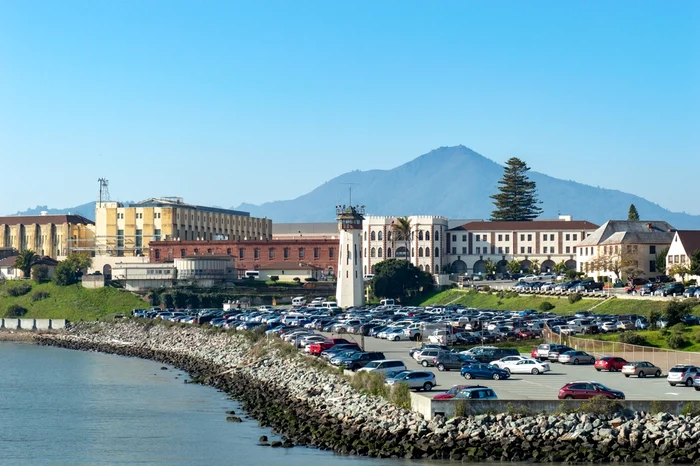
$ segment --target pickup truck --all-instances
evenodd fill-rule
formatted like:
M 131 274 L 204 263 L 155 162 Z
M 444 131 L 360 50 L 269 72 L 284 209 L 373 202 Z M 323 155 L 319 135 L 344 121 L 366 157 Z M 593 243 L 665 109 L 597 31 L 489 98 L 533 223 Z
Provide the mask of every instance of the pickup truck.
M 428 336 L 428 341 L 430 344 L 447 345 L 456 344 L 456 338 L 452 331 L 448 330 L 436 330 L 433 334 Z
M 312 343 L 309 347 L 309 353 L 313 355 L 319 356 L 322 352 L 331 348 L 337 344 L 347 344 L 352 343 L 347 340 L 342 338 L 330 338 L 318 343 Z

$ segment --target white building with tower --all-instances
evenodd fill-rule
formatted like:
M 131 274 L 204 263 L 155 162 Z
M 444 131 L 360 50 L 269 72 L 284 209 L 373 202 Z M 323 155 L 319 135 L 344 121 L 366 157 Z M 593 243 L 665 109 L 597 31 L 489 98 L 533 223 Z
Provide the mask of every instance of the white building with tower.
M 364 212 L 364 206 L 336 206 L 336 210 L 339 233 L 339 247 L 337 276 L 336 301 L 340 307 L 358 307 L 364 305 L 364 288 L 362 242 Z

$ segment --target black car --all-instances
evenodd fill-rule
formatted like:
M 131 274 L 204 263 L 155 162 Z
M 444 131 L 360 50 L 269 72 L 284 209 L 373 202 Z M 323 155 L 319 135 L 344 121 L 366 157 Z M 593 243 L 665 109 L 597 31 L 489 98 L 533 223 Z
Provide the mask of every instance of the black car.
M 386 359 L 385 355 L 381 352 L 356 352 L 345 356 L 338 356 L 332 357 L 330 361 L 333 365 L 342 366 L 353 371 L 356 371 L 363 367 L 372 361 Z
M 437 367 L 439 371 L 459 370 L 466 365 L 477 363 L 477 360 L 464 354 L 454 353 L 443 353 L 434 358 L 433 365 Z
M 474 357 L 478 362 L 485 363 L 489 363 L 507 356 L 512 356 L 520 354 L 516 348 L 487 348 L 480 352 Z

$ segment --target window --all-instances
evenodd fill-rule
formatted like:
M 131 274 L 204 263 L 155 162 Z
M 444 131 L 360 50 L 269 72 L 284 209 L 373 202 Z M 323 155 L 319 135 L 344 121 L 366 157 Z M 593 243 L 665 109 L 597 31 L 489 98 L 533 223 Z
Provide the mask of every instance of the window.
M 570 234 L 566 234 L 565 236 L 565 240 L 568 241 L 570 241 Z
M 387 258 L 391 258 L 392 257 L 392 253 L 391 248 L 387 248 Z
M 452 236 L 452 242 L 456 242 L 457 240 L 457 236 L 458 235 L 454 234 Z
M 527 247 L 527 250 L 528 254 L 532 253 L 532 247 Z
M 305 257 L 305 253 L 304 248 L 298 248 L 298 255 L 299 259 L 304 259 Z
M 160 241 L 161 239 L 161 230 L 159 229 L 154 229 L 154 237 L 155 241 Z M 179 238 L 179 233 L 178 236 Z
M 159 249 L 155 249 L 154 253 L 156 261 L 157 260 L 161 259 L 160 258 L 160 251 Z
M 532 241 L 532 236 L 533 235 L 529 234 L 527 236 L 527 241 Z
M 505 236 L 505 241 L 510 241 L 510 236 L 511 235 L 507 234 Z
M 434 238 L 435 241 L 439 241 L 439 233 L 436 229 L 435 233 Z
M 383 257 L 383 252 L 382 247 L 379 247 L 377 253 L 378 257 L 381 258 Z
M 181 249 L 180 252 L 180 257 L 185 257 L 186 255 L 186 251 L 185 249 Z
M 686 256 L 684 255 L 680 255 L 680 262 L 681 264 L 685 263 L 686 259 Z
M 275 249 L 273 248 L 269 248 L 268 252 L 268 256 L 271 260 L 275 258 Z
M 329 258 L 334 258 L 335 252 L 333 247 L 329 248 Z
M 290 253 L 290 252 L 289 248 L 284 248 L 283 251 L 283 258 L 285 259 L 289 259 Z
M 649 253 L 652 254 L 656 254 L 656 247 L 655 245 L 651 245 L 650 247 L 649 245 Z
M 452 254 L 456 254 L 457 247 L 456 249 L 456 247 L 452 247 L 451 250 L 452 250 Z M 466 249 L 465 247 L 464 249 Z
M 363 255 L 365 257 L 367 257 L 367 248 L 364 248 Z
M 375 248 L 371 248 L 370 251 L 370 257 L 375 257 L 376 253 L 376 252 Z
M 378 240 L 381 241 L 383 240 L 383 232 L 381 231 L 379 231 L 377 235 Z
M 425 256 L 428 257 L 430 256 L 430 248 L 426 247 L 425 250 Z
M 376 234 L 373 230 L 370 234 L 370 239 L 371 241 L 375 241 L 376 239 Z
M 462 236 L 462 241 L 465 242 L 467 241 L 467 235 L 465 234 L 463 235 Z
M 418 249 L 418 255 L 419 257 L 423 257 L 423 248 L 421 247 L 419 248 Z
M 543 236 L 542 234 L 542 241 L 545 242 L 546 242 L 548 237 L 545 233 Z
M 503 254 L 503 247 L 498 247 L 498 254 Z
M 213 252 L 211 248 L 208 248 L 207 253 L 211 255 Z
M 227 248 L 226 253 L 226 254 L 230 256 L 232 254 L 232 250 L 231 248 Z
M 510 253 L 510 249 L 509 247 L 505 247 L 505 254 L 509 254 Z
M 425 238 L 428 242 L 430 239 L 430 233 L 431 232 L 427 231 L 425 233 Z
M 239 259 L 244 259 L 245 257 L 245 252 L 244 248 L 239 248 Z
M 467 254 L 467 247 L 462 247 L 462 254 Z
M 520 253 L 523 254 L 525 253 L 525 248 L 523 247 L 520 248 Z
M 651 273 L 655 273 L 656 271 L 656 264 L 655 260 L 650 260 L 649 263 L 649 269 Z
M 439 247 L 438 249 L 436 246 L 435 251 L 434 257 L 439 257 Z
M 258 248 L 254 248 L 254 260 L 258 260 L 259 258 L 260 249 Z
M 632 245 L 627 245 L 627 253 L 632 253 Z
M 475 235 L 475 240 L 476 242 L 480 241 L 480 235 L 476 234 L 478 235 Z
M 522 234 L 520 236 L 520 241 L 524 241 L 525 240 L 525 236 L 526 235 Z
M 135 245 L 137 248 L 141 248 L 143 243 L 142 232 L 142 230 L 140 229 L 136 229 L 136 232 Z
M 390 231 L 388 232 L 387 233 L 387 240 L 390 241 L 392 240 L 392 232 Z
M 419 231 L 418 234 L 418 238 L 419 240 L 423 240 L 424 238 L 424 233 L 423 231 Z
M 481 252 L 481 247 L 476 247 L 476 254 L 480 254 Z
M 568 246 L 566 246 L 565 251 L 568 255 L 570 252 L 570 247 Z
M 548 247 L 544 246 L 546 247 L 543 247 L 543 253 L 546 254 L 547 254 L 548 250 Z
M 198 248 L 195 248 L 193 252 L 194 255 L 198 255 Z
M 497 237 L 498 241 L 502 241 L 502 239 L 503 235 L 501 234 L 500 233 Z
M 553 234 L 551 234 L 550 237 L 550 241 L 554 241 L 554 239 L 555 235 Z
M 364 235 L 364 239 L 366 242 L 367 238 L 367 233 L 365 230 Z
M 573 234 L 573 240 L 576 241 L 577 241 L 577 234 Z

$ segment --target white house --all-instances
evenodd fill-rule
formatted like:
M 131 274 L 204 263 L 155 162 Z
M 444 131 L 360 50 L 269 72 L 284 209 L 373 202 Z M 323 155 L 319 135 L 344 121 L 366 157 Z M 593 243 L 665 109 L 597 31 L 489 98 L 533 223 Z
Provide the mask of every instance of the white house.
M 11 256 L 0 260 L 0 279 L 19 279 L 23 278 L 23 272 L 17 268 L 15 266 L 18 256 Z M 38 259 L 35 265 L 45 265 L 48 269 L 48 276 L 49 278 L 53 275 L 53 271 L 58 263 L 59 262 L 49 257 L 43 257 Z
M 675 232 L 666 257 L 666 274 L 671 275 L 675 266 L 685 266 L 690 267 L 691 257 L 694 252 L 700 250 L 700 230 L 680 230 Z M 700 282 L 700 276 L 697 276 L 688 274 L 683 277 L 687 280 L 694 279 Z M 683 278 L 677 274 L 673 277 L 677 280 Z

